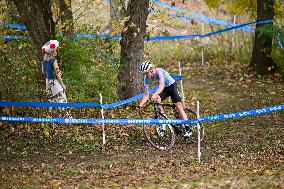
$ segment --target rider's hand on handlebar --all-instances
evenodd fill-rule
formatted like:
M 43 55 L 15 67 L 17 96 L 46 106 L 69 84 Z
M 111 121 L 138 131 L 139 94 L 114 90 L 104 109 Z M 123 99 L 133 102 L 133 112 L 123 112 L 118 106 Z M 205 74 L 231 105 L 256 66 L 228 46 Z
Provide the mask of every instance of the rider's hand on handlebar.
M 157 94 L 153 94 L 151 98 L 151 100 L 156 101 L 158 100 L 158 95 Z

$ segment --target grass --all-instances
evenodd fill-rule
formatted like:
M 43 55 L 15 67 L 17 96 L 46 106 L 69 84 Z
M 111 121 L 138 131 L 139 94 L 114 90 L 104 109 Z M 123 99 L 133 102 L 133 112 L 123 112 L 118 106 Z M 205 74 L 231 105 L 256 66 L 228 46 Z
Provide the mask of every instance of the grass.
M 284 187 L 283 154 L 284 115 L 283 111 L 257 116 L 205 123 L 206 138 L 202 145 L 202 164 L 197 163 L 197 147 L 180 136 L 175 146 L 170 152 L 163 152 L 153 149 L 145 139 L 141 125 L 106 125 L 106 144 L 102 146 L 102 125 L 87 125 L 20 123 L 8 123 L 0 122 L 0 188 L 147 188 L 279 188 Z M 205 47 L 197 40 L 152 42 L 146 42 L 146 54 L 156 64 L 165 68 L 174 74 L 178 76 L 178 62 L 181 62 L 186 106 L 196 107 L 196 100 L 200 101 L 202 116 L 241 111 L 276 105 L 284 103 L 283 86 L 283 81 L 270 77 L 258 77 L 247 71 L 247 67 L 243 63 L 248 62 L 251 46 L 251 36 L 236 32 L 237 43 L 246 45 L 237 47 L 230 51 L 230 38 L 225 34 L 220 38 L 208 40 L 210 47 Z M 139 118 L 137 112 L 131 107 L 124 106 L 105 111 L 106 118 Z M 88 108 L 80 110 L 72 110 L 72 115 L 91 118 L 100 117 L 100 111 Z M 42 112 L 24 108 L 15 110 L 9 109 L 4 110 L 6 115 L 21 113 L 42 116 Z M 200 65 L 200 51 L 204 47 L 206 55 L 205 66 Z M 93 20 L 82 18 L 80 22 L 93 22 Z M 99 70 L 109 69 L 103 63 Z M 98 76 L 97 71 L 92 74 L 88 72 L 88 76 Z M 78 15 L 83 10 L 78 10 L 74 15 Z M 93 3 L 87 8 L 92 9 Z M 74 86 L 75 92 L 78 86 Z
M 43 188 L 47 187 L 88 188 L 173 188 L 204 188 L 208 187 L 221 188 L 239 187 L 244 188 L 283 188 L 283 127 L 284 119 L 283 112 L 275 112 L 273 113 L 250 117 L 205 123 L 206 137 L 202 145 L 202 164 L 197 163 L 196 146 L 179 137 L 174 149 L 168 152 L 163 152 L 153 149 L 145 140 L 141 125 L 106 125 L 106 145 L 102 145 L 101 125 L 65 125 L 59 124 L 52 127 L 25 123 L 1 125 L 0 188 Z M 182 63 L 184 67 L 184 86 L 187 105 L 194 106 L 198 99 L 201 103 L 201 116 L 207 116 L 222 113 L 241 111 L 280 104 L 284 102 L 283 89 L 283 81 L 272 78 L 259 78 L 247 72 L 244 65 L 235 63 L 233 64 L 202 66 L 195 64 Z M 137 118 L 138 116 L 134 109 L 125 106 L 106 111 L 106 117 Z M 93 111 L 86 111 L 85 116 L 87 117 Z M 171 69 L 171 65 L 163 65 Z

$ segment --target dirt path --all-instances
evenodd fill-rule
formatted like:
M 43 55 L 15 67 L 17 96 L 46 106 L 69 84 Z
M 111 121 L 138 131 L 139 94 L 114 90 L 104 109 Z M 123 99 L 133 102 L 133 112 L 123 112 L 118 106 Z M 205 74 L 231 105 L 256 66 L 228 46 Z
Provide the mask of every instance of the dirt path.
M 78 145 L 69 150 L 69 139 L 61 138 L 60 143 L 61 147 L 54 146 L 56 142 L 49 144 L 45 143 L 38 148 L 34 148 L 37 139 L 29 138 L 30 145 L 24 146 L 24 138 L 16 132 L 1 130 L 1 137 L 0 188 L 113 188 L 280 188 L 284 188 L 284 117 L 283 111 L 259 116 L 209 123 L 205 124 L 206 128 L 206 139 L 202 145 L 202 164 L 197 163 L 197 145 L 186 142 L 183 138 L 179 138 L 175 147 L 170 152 L 161 152 L 150 147 L 143 137 L 142 127 L 110 126 L 108 130 L 108 144 L 103 148 L 96 146 L 87 153 L 82 150 L 89 146 L 82 140 L 77 140 Z M 197 65 L 190 65 L 190 69 L 186 73 L 184 82 L 186 101 L 189 105 L 197 99 L 201 101 L 203 116 L 212 115 L 218 113 L 226 113 L 276 105 L 284 102 L 283 83 L 267 78 L 256 78 L 233 65 L 223 67 L 222 69 L 214 66 L 201 68 Z M 76 137 L 86 137 L 86 128 L 81 128 L 85 133 Z M 99 130 L 96 136 L 99 142 L 101 137 Z M 18 143 L 12 141 L 18 135 Z M 22 150 L 17 150 L 16 144 Z

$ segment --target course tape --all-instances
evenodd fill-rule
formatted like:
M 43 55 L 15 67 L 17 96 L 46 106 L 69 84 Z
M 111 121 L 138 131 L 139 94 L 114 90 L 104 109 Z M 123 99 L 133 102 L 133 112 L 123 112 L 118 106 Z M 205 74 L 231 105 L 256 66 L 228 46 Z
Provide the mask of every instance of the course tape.
M 252 24 L 258 24 L 273 23 L 273 20 L 266 20 L 262 21 L 255 21 L 243 24 L 235 25 L 231 27 L 219 30 L 205 34 L 200 34 L 184 35 L 166 36 L 158 36 L 146 38 L 144 39 L 148 41 L 154 40 L 152 41 L 163 40 L 176 40 L 181 39 L 196 38 L 201 37 L 199 38 L 208 37 L 214 35 L 215 35 L 232 30 L 238 29 Z M 119 35 L 113 36 L 105 34 L 100 34 L 96 35 L 92 34 L 77 34 L 75 35 L 79 38 L 84 37 L 88 37 L 93 38 L 97 36 L 101 37 L 102 38 L 107 38 L 105 37 L 119 39 L 122 37 Z
M 65 103 L 47 102 L 16 102 L 0 101 L 0 107 L 3 106 L 21 106 L 38 107 L 71 107 L 75 108 L 88 107 L 101 107 L 101 104 L 97 103 Z
M 244 24 L 237 25 L 232 27 L 223 29 L 213 32 L 203 35 L 201 36 L 203 37 L 207 37 L 221 33 L 231 30 L 232 30 L 243 27 L 244 26 L 252 24 L 260 24 L 273 23 L 273 20 L 265 20 L 261 21 L 255 21 Z
M 227 26 L 225 27 L 232 26 L 236 26 L 236 24 L 230 23 L 220 20 L 213 18 L 208 17 L 203 15 L 199 13 L 191 13 L 188 11 L 184 9 L 179 8 L 168 4 L 166 3 L 155 0 L 153 3 L 158 6 L 165 7 L 165 8 L 173 10 L 184 14 L 188 14 L 200 19 L 200 20 L 193 19 L 188 17 L 182 16 L 175 14 L 170 14 L 170 16 L 178 17 L 187 20 L 193 20 L 196 22 L 206 22 L 211 24 L 220 25 Z M 248 32 L 253 32 L 254 30 L 254 29 L 248 26 L 243 26 L 245 27 L 239 28 L 241 29 Z
M 137 95 L 125 100 L 109 104 L 89 103 L 65 103 L 45 102 L 14 102 L 0 101 L 0 107 L 3 106 L 21 106 L 40 107 L 67 107 L 71 108 L 92 107 L 99 107 L 104 109 L 108 109 L 120 106 L 137 100 L 143 97 L 144 93 L 141 93 Z M 170 75 L 177 81 L 178 81 L 182 79 L 182 76 L 176 76 Z M 149 92 L 150 94 L 154 93 L 157 89 L 159 87 L 155 86 Z
M 158 36 L 146 38 L 144 39 L 147 41 L 154 40 L 152 41 L 163 40 L 176 40 L 181 39 L 196 38 L 201 37 L 199 38 L 207 37 L 232 30 L 238 29 L 251 24 L 256 24 L 273 23 L 273 20 L 265 20 L 263 21 L 255 21 L 243 24 L 236 25 L 231 27 L 219 30 L 205 34 L 200 34 L 184 35 L 166 36 Z M 83 37 L 90 38 L 94 38 L 98 36 L 102 38 L 109 38 L 120 39 L 121 37 L 120 35 L 112 36 L 108 34 L 75 34 L 77 38 L 81 38 Z M 25 39 L 28 37 L 21 36 L 3 35 L 2 34 L 2 38 L 7 40 L 16 39 L 21 39 L 21 38 Z
M 284 110 L 284 104 L 280 105 L 279 105 L 271 107 L 264 108 L 252 110 L 250 110 L 239 112 L 235 112 L 227 114 L 219 114 L 212 116 L 205 117 L 198 120 L 196 121 L 201 122 L 208 122 L 212 121 L 225 120 L 234 118 L 238 118 L 251 116 L 263 114 L 267 113 L 271 113 L 277 111 Z
M 23 30 L 27 30 L 27 28 L 25 26 L 17 24 L 11 24 L 7 23 L 9 24 L 5 24 L 5 27 L 9 27 L 15 29 Z
M 103 110 L 104 109 L 108 109 L 120 106 L 126 104 L 130 103 L 131 102 L 137 101 L 137 100 L 142 98 L 144 95 L 144 93 L 141 93 L 137 95 L 128 99 L 118 102 L 114 102 L 116 103 L 102 105 Z M 154 93 L 158 88 L 156 85 L 155 87 L 150 90 L 149 93 L 150 94 Z
M 0 117 L 0 121 L 19 122 L 42 122 L 71 123 L 82 124 L 80 123 L 89 124 L 103 124 L 101 123 L 110 124 L 188 124 L 193 125 L 191 124 L 196 124 L 199 122 L 208 122 L 224 120 L 251 116 L 263 114 L 267 113 L 271 113 L 277 111 L 284 110 L 284 103 L 283 105 L 279 105 L 271 107 L 245 111 L 226 114 L 219 114 L 198 119 L 194 120 L 183 120 L 175 119 L 169 120 L 147 119 L 84 119 L 62 118 L 44 118 L 22 117 Z
M 194 38 L 199 37 L 201 38 L 206 37 L 210 37 L 210 36 L 225 32 L 239 28 L 246 26 L 246 25 L 255 24 L 273 23 L 273 20 L 265 20 L 263 21 L 255 21 L 243 24 L 238 25 L 228 28 L 223 29 L 216 31 L 205 34 L 201 35 L 203 34 L 186 35 L 167 36 L 163 36 L 151 37 L 146 40 L 170 40 L 179 39 Z
M 279 36 L 277 35 L 275 36 L 276 40 L 276 41 L 280 49 L 284 52 L 284 49 Z
M 23 36 L 8 35 L 1 35 L 1 38 L 5 40 L 10 40 L 25 39 L 29 39 L 29 37 Z

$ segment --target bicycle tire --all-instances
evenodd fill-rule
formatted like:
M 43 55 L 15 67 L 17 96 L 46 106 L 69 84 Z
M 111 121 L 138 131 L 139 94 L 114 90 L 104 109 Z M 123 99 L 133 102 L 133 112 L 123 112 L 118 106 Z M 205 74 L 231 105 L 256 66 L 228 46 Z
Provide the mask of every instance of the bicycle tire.
M 167 151 L 173 147 L 175 143 L 176 135 L 174 129 L 171 124 L 143 124 L 143 128 L 145 136 L 152 146 L 156 148 L 156 149 L 163 150 Z M 158 129 L 163 125 L 163 126 L 165 129 L 163 136 L 158 133 Z M 166 119 L 165 117 L 159 116 L 158 119 Z M 155 117 L 149 117 L 146 119 L 152 119 Z
M 188 139 L 192 142 L 197 143 L 198 139 L 198 135 L 197 124 L 193 124 L 195 125 L 190 125 L 192 130 L 192 136 Z M 197 119 L 197 115 L 194 111 L 189 108 L 186 108 L 184 109 L 187 115 L 189 120 L 193 120 Z M 200 127 L 200 141 L 204 141 L 203 140 L 205 136 L 205 129 L 202 123 L 199 123 Z

